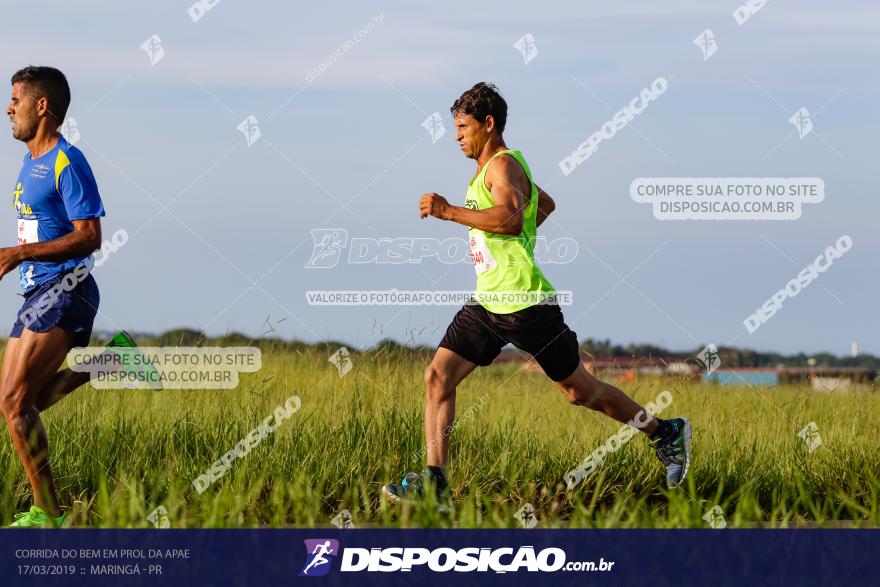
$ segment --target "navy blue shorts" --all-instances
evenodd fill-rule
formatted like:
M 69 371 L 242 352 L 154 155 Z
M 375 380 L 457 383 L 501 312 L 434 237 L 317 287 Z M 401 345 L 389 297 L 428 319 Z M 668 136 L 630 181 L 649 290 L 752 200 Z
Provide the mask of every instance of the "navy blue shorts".
M 73 337 L 73 347 L 88 346 L 99 303 L 99 290 L 94 278 L 90 274 L 70 291 L 65 291 L 63 280 L 53 280 L 40 285 L 24 295 L 24 302 L 10 333 L 10 338 L 19 338 L 25 328 L 34 332 L 43 333 L 57 326 L 69 332 Z

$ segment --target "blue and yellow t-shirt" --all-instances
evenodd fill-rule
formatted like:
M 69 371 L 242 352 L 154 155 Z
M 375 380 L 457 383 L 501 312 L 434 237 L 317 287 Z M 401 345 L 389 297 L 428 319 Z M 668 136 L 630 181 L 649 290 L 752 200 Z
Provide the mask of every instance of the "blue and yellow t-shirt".
M 61 237 L 75 230 L 71 221 L 105 216 L 104 209 L 93 173 L 83 154 L 61 136 L 56 145 L 48 152 L 35 159 L 28 152 L 25 156 L 14 192 L 14 204 L 18 220 L 18 244 L 49 241 Z M 19 267 L 20 284 L 25 293 L 37 286 L 62 276 L 89 256 L 59 262 L 25 260 Z

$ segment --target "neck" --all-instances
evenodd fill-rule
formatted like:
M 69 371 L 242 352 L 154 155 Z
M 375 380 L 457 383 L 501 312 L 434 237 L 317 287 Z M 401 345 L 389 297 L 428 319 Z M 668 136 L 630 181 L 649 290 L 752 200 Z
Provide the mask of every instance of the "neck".
M 508 149 L 504 142 L 503 138 L 494 134 L 487 142 L 482 149 L 477 159 L 477 163 L 478 171 L 497 153 Z
M 56 144 L 61 135 L 58 131 L 54 129 L 48 130 L 45 126 L 41 125 L 33 138 L 26 142 L 27 147 L 31 154 L 31 158 L 35 159 L 51 150 Z

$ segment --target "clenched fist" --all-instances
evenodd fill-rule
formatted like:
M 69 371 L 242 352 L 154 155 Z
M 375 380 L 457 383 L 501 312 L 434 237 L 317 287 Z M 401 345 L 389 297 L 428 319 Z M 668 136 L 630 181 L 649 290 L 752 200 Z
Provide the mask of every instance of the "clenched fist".
M 430 193 L 422 196 L 419 203 L 420 213 L 420 218 L 424 218 L 430 215 L 440 219 L 446 220 L 448 217 L 448 213 L 450 206 L 446 199 L 438 194 L 434 193 Z
M 0 249 L 0 278 L 1 278 L 16 268 L 20 264 L 20 260 L 18 257 L 18 252 L 16 247 L 5 247 Z

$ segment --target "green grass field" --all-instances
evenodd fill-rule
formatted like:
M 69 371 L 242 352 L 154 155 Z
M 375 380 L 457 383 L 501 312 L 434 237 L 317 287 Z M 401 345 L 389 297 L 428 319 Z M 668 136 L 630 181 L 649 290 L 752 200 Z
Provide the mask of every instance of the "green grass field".
M 569 405 L 544 376 L 518 372 L 518 365 L 506 364 L 478 370 L 459 389 L 457 408 L 462 417 L 452 435 L 450 476 L 456 505 L 451 516 L 440 515 L 429 503 L 391 507 L 379 500 L 380 486 L 424 465 L 412 457 L 424 448 L 422 425 L 424 359 L 398 354 L 353 355 L 353 369 L 341 379 L 325 353 L 265 352 L 261 372 L 243 375 L 239 388 L 231 391 L 102 391 L 83 387 L 43 415 L 49 434 L 53 467 L 63 504 L 71 508 L 73 526 L 150 527 L 147 516 L 156 506 L 165 506 L 172 527 L 328 526 L 338 512 L 348 508 L 357 527 L 517 527 L 513 514 L 525 503 L 532 503 L 541 527 L 707 527 L 702 515 L 716 504 L 722 507 L 729 527 L 880 526 L 880 395 L 872 391 L 820 393 L 794 387 L 757 390 L 746 388 L 714 388 L 673 380 L 642 380 L 624 389 L 644 404 L 666 388 L 674 398 L 663 416 L 686 415 L 694 425 L 693 462 L 686 489 L 663 490 L 663 469 L 640 435 L 605 459 L 604 465 L 573 490 L 567 490 L 562 477 L 617 430 L 617 424 L 596 413 Z M 191 483 L 292 394 L 301 397 L 302 407 L 245 457 L 235 460 L 227 474 L 199 495 Z M 9 524 L 15 513 L 30 505 L 30 492 L 10 441 L 0 442 L 0 523 Z M 814 420 L 823 444 L 811 453 L 797 432 Z

